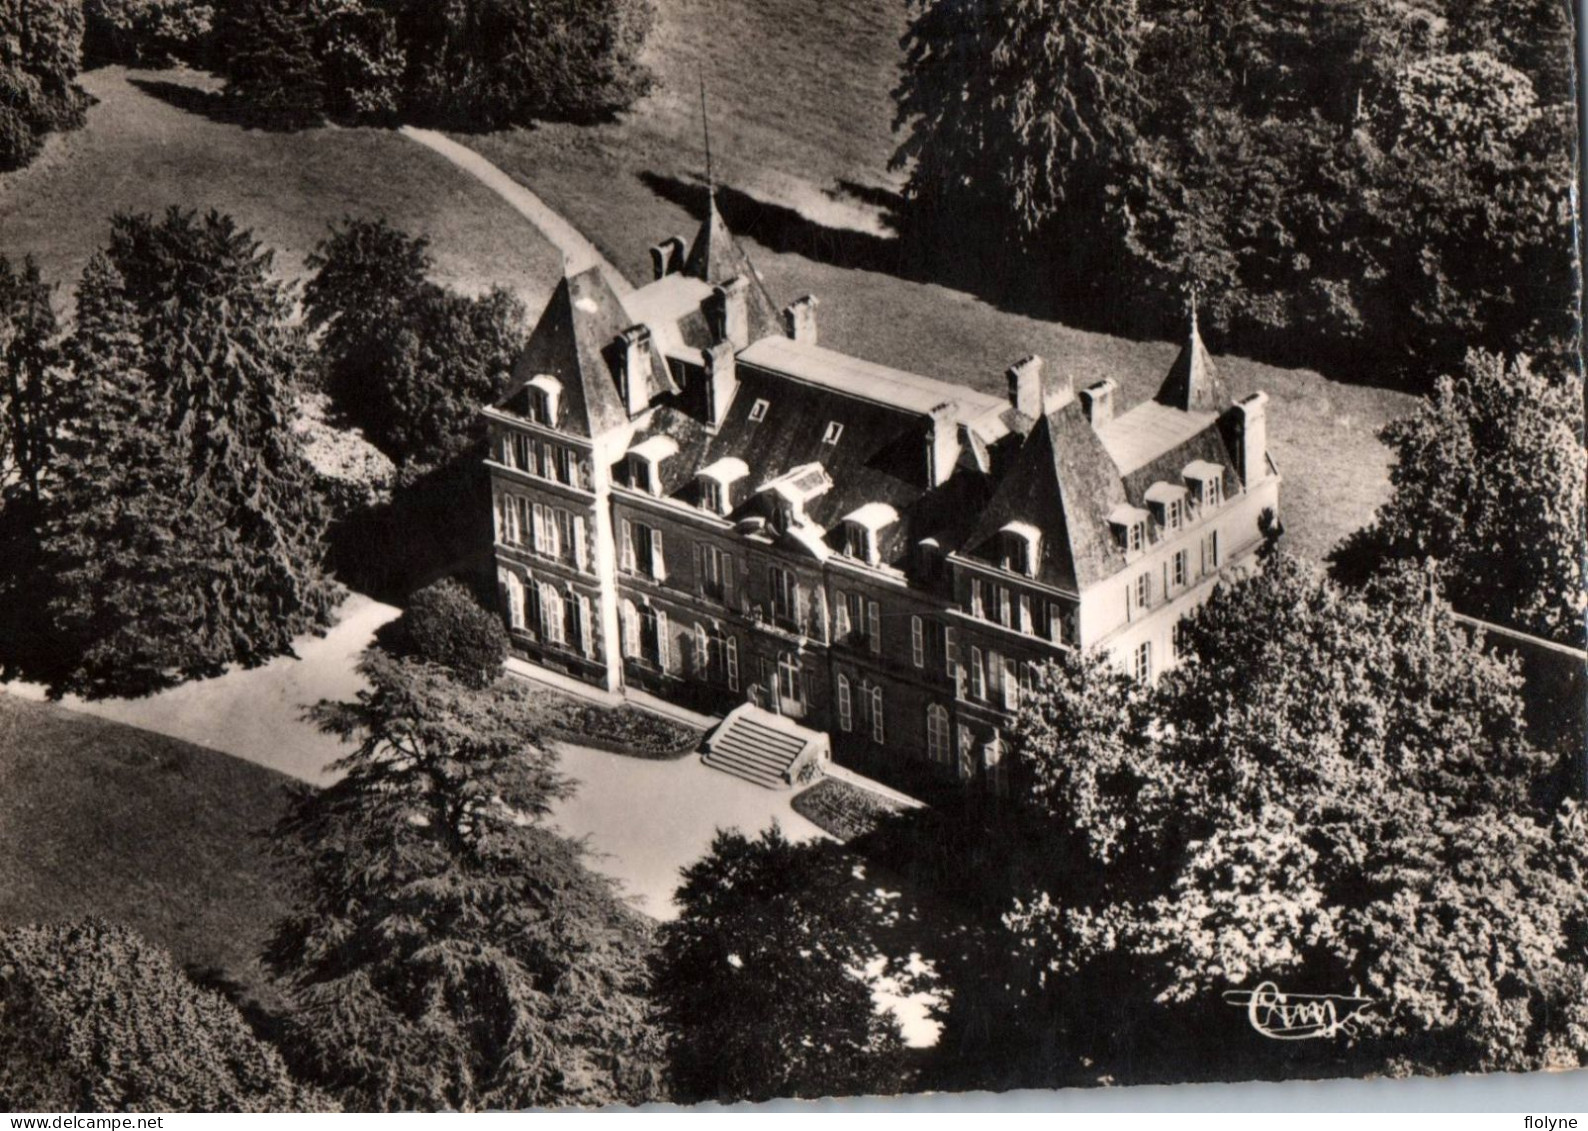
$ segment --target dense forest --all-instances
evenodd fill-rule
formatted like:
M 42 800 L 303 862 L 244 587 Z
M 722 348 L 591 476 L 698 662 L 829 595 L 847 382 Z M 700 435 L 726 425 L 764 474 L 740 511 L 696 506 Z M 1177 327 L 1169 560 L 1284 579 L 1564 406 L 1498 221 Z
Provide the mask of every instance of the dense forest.
M 896 95 L 901 141 L 894 164 L 909 170 L 902 226 L 917 255 L 938 273 L 972 277 L 979 286 L 1120 332 L 1161 334 L 1180 322 L 1189 293 L 1197 295 L 1203 319 L 1231 350 L 1336 367 L 1372 380 L 1398 376 L 1423 389 L 1472 348 L 1531 355 L 1556 372 L 1574 355 L 1576 326 L 1571 197 L 1575 125 L 1570 11 L 1560 0 L 912 0 L 905 73 Z

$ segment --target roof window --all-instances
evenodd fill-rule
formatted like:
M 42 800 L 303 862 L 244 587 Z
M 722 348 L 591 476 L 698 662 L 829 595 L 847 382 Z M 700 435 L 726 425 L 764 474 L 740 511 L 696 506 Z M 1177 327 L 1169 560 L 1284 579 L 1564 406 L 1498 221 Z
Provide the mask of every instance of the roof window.
M 749 420 L 752 422 L 760 422 L 764 420 L 769 407 L 769 401 L 765 399 L 757 399 L 753 404 L 749 414 Z

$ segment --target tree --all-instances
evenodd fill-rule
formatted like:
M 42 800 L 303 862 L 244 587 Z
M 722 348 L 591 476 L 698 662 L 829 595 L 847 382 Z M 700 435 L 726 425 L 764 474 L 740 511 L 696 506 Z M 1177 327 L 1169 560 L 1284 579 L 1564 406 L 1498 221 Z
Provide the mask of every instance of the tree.
M 254 1035 L 235 1008 L 217 993 L 196 987 L 177 967 L 168 953 L 125 928 L 91 920 L 83 924 L 16 927 L 0 932 L 0 1102 L 10 1111 L 62 1110 L 116 1112 L 201 1111 L 328 1111 L 326 1098 L 291 1081 L 277 1052 Z
M 81 0 L 37 0 L 27 4 L 10 3 L 0 8 L 0 171 L 22 167 L 34 158 L 48 133 L 81 126 L 88 99 L 75 81 L 80 67 L 83 20 Z
M 1552 379 L 1536 372 L 1528 360 L 1472 351 L 1459 371 L 1436 382 L 1432 395 L 1411 415 L 1388 425 L 1380 435 L 1395 453 L 1391 499 L 1379 510 L 1374 524 L 1336 552 L 1337 573 L 1356 581 L 1391 561 L 1430 562 L 1455 606 L 1468 614 L 1581 648 L 1584 638 L 1585 478 L 1588 466 L 1584 445 L 1581 382 L 1574 378 Z
M 292 129 L 317 124 L 324 118 L 327 97 L 315 38 L 320 4 L 306 8 L 301 0 L 234 0 L 221 8 L 214 31 L 214 52 L 219 69 L 228 81 L 223 96 L 239 115 L 256 124 L 274 128 Z
M 875 1006 L 867 970 L 878 953 L 874 920 L 854 882 L 854 860 L 835 844 L 794 845 L 774 826 L 752 841 L 736 831 L 718 831 L 708 856 L 687 868 L 676 899 L 682 908 L 679 919 L 663 926 L 656 964 L 656 993 L 669 1036 L 670 1078 L 676 1100 L 729 1102 L 899 1092 L 907 1085 L 901 1062 L 902 1039 L 895 1019 Z
M 320 566 L 325 518 L 293 430 L 296 371 L 305 356 L 284 287 L 270 276 L 271 255 L 227 217 L 172 210 L 160 223 L 147 216 L 118 216 L 106 252 L 89 264 L 79 288 L 77 325 L 67 346 L 74 368 L 60 388 L 64 426 L 39 517 L 39 599 L 52 627 L 56 655 L 34 672 L 55 694 L 136 695 L 287 653 L 295 636 L 325 625 L 339 591 Z
M 1033 803 L 1048 828 L 1055 865 L 1045 879 L 1010 898 L 982 980 L 955 986 L 945 1046 L 1001 1065 L 1003 1086 L 1114 1077 L 1132 1063 L 1150 1080 L 1247 1072 L 1255 1048 L 1237 1035 L 1207 1051 L 1204 1034 L 1230 1012 L 1220 994 L 1272 979 L 1293 992 L 1359 993 L 1374 1000 L 1351 1040 L 1266 1052 L 1289 1072 L 1468 1071 L 1588 1063 L 1588 1045 L 1572 1007 L 1581 994 L 1588 901 L 1580 884 L 1588 843 L 1573 803 L 1541 794 L 1548 767 L 1522 731 L 1517 673 L 1478 646 L 1416 569 L 1389 575 L 1362 592 L 1345 591 L 1281 552 L 1254 575 L 1223 584 L 1180 634 L 1181 665 L 1165 674 L 1124 728 L 1087 704 L 1121 699 L 1118 674 L 1087 660 L 1051 667 L 1013 727 L 1012 744 L 1040 785 Z M 1119 985 L 1141 989 L 1122 1001 Z
M 354 702 L 323 702 L 309 712 L 322 729 L 357 745 L 336 767 L 342 778 L 322 791 L 302 793 L 278 831 L 279 849 L 301 881 L 290 914 L 276 928 L 267 956 L 296 1005 L 285 1047 L 296 1069 L 358 1109 L 517 1108 L 540 1105 L 641 1102 L 654 1096 L 658 1043 L 646 1000 L 648 934 L 643 922 L 614 895 L 611 883 L 585 869 L 582 848 L 540 826 L 554 801 L 572 792 L 551 751 L 537 741 L 532 693 L 506 684 L 482 693 L 462 686 L 437 667 L 371 650 L 358 668 L 370 685 Z
M 395 623 L 395 642 L 397 649 L 449 670 L 458 681 L 482 689 L 499 680 L 508 650 L 508 639 L 500 617 L 482 607 L 462 583 L 447 577 L 416 592 L 403 614 Z
M 48 290 L 32 257 L 25 259 L 20 271 L 0 254 L 0 386 L 0 497 L 14 484 L 25 492 L 29 504 L 38 504 L 40 480 L 48 464 L 56 421 L 50 393 L 52 371 L 58 364 L 58 328 Z
M 398 464 L 408 466 L 410 477 L 462 454 L 479 435 L 478 412 L 505 391 L 504 381 L 526 340 L 524 305 L 506 289 L 497 288 L 478 298 L 461 297 L 424 279 L 431 266 L 427 242 L 392 229 L 384 220 L 348 220 L 322 243 L 309 263 L 317 271 L 305 294 L 311 325 L 324 330 L 321 349 L 326 365 L 328 390 L 340 411 Z
M 84 56 L 89 66 L 117 63 L 147 66 L 166 65 L 177 59 L 195 60 L 211 31 L 215 13 L 214 6 L 201 0 L 84 0 Z

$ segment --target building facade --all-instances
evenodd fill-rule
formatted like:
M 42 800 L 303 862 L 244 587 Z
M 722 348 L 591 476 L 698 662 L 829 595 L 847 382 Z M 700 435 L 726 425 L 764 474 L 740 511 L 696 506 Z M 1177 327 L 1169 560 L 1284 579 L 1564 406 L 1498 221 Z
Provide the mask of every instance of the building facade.
M 1277 514 L 1279 478 L 1267 454 L 1264 393 L 1232 401 L 1192 322 L 1188 341 L 1153 399 L 1124 410 L 1109 379 L 1080 390 L 1032 356 L 1009 368 L 1003 397 L 854 358 L 819 345 L 814 297 L 779 309 L 712 203 L 693 244 L 674 238 L 652 249 L 654 280 L 622 294 L 595 268 L 566 277 L 540 317 L 505 400 L 487 411 L 499 595 L 514 647 L 528 658 L 611 690 L 634 687 L 718 713 L 750 700 L 830 736 L 836 760 L 899 785 L 955 779 L 1002 791 L 1012 776 L 1002 737 L 1039 663 L 1066 649 L 1102 649 L 1143 680 L 1175 663 L 1175 625 L 1210 593 L 1220 574 L 1256 552 L 1263 512 Z

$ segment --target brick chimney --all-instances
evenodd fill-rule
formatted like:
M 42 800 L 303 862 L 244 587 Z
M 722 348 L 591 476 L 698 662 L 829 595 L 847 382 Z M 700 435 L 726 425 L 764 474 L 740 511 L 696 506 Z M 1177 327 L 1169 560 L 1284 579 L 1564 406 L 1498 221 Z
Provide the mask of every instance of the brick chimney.
M 650 248 L 654 279 L 660 279 L 682 270 L 686 257 L 686 245 L 682 238 L 674 236 Z
M 631 418 L 648 407 L 653 380 L 652 337 L 650 329 L 641 323 L 624 330 L 620 336 L 621 353 L 620 357 L 622 389 L 626 408 Z
M 788 306 L 782 313 L 786 336 L 795 341 L 816 345 L 818 341 L 818 331 L 816 313 L 818 301 L 814 295 L 806 295 Z
M 1018 412 L 1030 418 L 1037 418 L 1043 416 L 1043 388 L 1042 381 L 1043 359 L 1036 355 L 1032 355 L 1012 365 L 1007 372 L 1010 405 Z
M 1079 392 L 1085 414 L 1094 428 L 1100 427 L 1114 418 L 1115 410 L 1114 399 L 1118 384 L 1112 379 L 1104 379 Z
M 717 286 L 706 303 L 708 320 L 715 341 L 731 343 L 735 349 L 744 349 L 749 343 L 749 281 L 741 276 L 736 276 Z
M 1248 487 L 1266 478 L 1269 472 L 1267 457 L 1266 418 L 1267 393 L 1257 392 L 1239 401 L 1233 408 L 1237 441 L 1235 454 L 1240 464 L 1239 471 L 1244 485 Z
M 720 426 L 732 401 L 738 386 L 736 371 L 736 353 L 731 343 L 720 342 L 703 350 L 705 373 L 705 396 L 707 417 L 714 428 Z
M 931 409 L 931 423 L 927 438 L 927 467 L 929 484 L 934 487 L 942 485 L 952 476 L 960 454 L 959 430 L 956 410 L 950 402 L 944 402 Z

